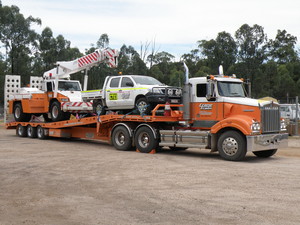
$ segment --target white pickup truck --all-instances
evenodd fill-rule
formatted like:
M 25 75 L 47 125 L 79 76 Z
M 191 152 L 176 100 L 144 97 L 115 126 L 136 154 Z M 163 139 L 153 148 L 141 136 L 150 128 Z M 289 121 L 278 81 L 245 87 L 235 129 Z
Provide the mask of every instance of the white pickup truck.
M 140 113 L 149 114 L 154 107 L 158 104 L 163 104 L 167 102 L 175 104 L 181 103 L 182 89 L 177 87 L 166 86 L 153 77 L 138 75 L 121 75 L 117 76 L 107 76 L 104 82 L 103 88 L 102 90 L 84 91 L 82 93 L 83 100 L 88 101 L 93 100 L 94 111 L 99 115 L 105 114 L 107 110 L 115 111 L 120 110 L 127 111 L 135 108 L 139 110 Z

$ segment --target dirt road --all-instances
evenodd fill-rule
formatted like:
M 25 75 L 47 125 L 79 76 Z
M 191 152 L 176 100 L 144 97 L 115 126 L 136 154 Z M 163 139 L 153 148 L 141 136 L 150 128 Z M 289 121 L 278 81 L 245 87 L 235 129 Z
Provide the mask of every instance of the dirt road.
M 244 162 L 232 162 L 224 161 L 215 153 L 193 149 L 180 152 L 163 151 L 156 154 L 146 154 L 118 151 L 108 145 L 90 141 L 59 139 L 42 140 L 16 137 L 14 130 L 6 130 L 1 126 L 0 133 L 0 225 L 23 224 L 27 225 L 38 224 L 74 225 L 89 224 L 265 224 L 300 224 L 300 139 L 290 139 L 290 148 L 279 151 L 274 157 L 267 159 L 259 159 L 250 153 Z

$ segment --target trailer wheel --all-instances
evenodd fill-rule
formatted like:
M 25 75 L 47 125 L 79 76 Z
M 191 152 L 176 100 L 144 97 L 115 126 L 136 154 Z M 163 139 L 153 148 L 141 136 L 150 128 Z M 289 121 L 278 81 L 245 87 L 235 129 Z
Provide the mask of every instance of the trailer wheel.
M 40 139 L 45 139 L 46 137 L 44 128 L 40 127 L 42 126 L 37 126 L 37 137 Z
M 244 137 L 239 132 L 235 131 L 227 131 L 221 135 L 218 141 L 218 150 L 221 157 L 227 160 L 234 161 L 238 161 L 243 160 L 245 156 L 247 151 L 246 148 L 246 142 Z
M 57 101 L 53 101 L 50 107 L 51 120 L 54 122 L 65 120 L 69 119 L 70 115 L 71 114 L 67 112 L 63 112 L 61 109 L 60 103 Z
M 143 126 L 139 128 L 138 129 L 135 134 L 135 143 L 138 150 L 143 153 L 150 153 L 152 150 L 157 148 L 158 146 L 158 142 L 157 138 L 156 140 L 153 132 L 149 127 Z
M 112 143 L 114 147 L 118 150 L 126 151 L 131 149 L 132 145 L 132 138 L 131 138 L 129 133 L 127 129 L 123 126 L 117 126 L 114 130 L 112 134 Z
M 256 151 L 252 153 L 258 157 L 265 158 L 267 158 L 273 156 L 277 151 L 277 149 L 270 149 L 272 150 L 260 151 Z
M 36 138 L 37 136 L 37 128 L 35 127 L 30 126 L 32 125 L 28 125 L 27 128 L 27 136 L 31 138 Z
M 27 127 L 25 126 L 20 125 L 22 124 L 18 124 L 16 130 L 16 132 L 17 136 L 22 137 L 27 137 Z
M 22 106 L 20 102 L 18 102 L 14 105 L 13 110 L 13 112 L 15 120 L 18 122 L 29 122 L 31 118 L 31 114 L 25 113 L 23 111 Z
M 142 97 L 142 98 L 137 99 L 136 104 L 136 108 L 138 112 L 142 114 L 149 115 L 151 112 L 151 107 L 146 98 Z

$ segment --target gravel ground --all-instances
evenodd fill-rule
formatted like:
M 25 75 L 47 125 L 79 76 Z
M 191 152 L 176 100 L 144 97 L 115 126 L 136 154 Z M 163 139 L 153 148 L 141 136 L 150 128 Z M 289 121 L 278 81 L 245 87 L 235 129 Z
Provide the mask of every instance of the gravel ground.
M 16 137 L 14 130 L 5 130 L 2 124 L 0 131 L 0 225 L 35 224 L 77 225 L 84 224 L 271 224 L 300 224 L 300 138 L 289 138 L 289 148 L 282 149 L 273 157 L 266 159 L 260 159 L 249 153 L 244 162 L 231 162 L 222 160 L 217 153 L 210 153 L 206 150 L 192 149 L 174 152 L 166 150 L 155 154 L 143 154 L 132 151 L 128 152 L 117 151 L 113 147 L 106 144 L 91 141 L 62 139 L 54 139 L 42 140 Z

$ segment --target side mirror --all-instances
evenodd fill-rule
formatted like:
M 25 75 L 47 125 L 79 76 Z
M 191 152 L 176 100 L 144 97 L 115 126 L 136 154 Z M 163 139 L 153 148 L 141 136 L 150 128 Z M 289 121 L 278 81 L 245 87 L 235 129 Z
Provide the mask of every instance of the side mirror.
M 207 85 L 207 92 L 206 97 L 208 101 L 212 101 L 216 99 L 214 89 L 214 84 L 210 82 L 208 82 Z
M 131 82 L 126 82 L 126 86 L 129 87 L 134 87 L 134 84 Z

